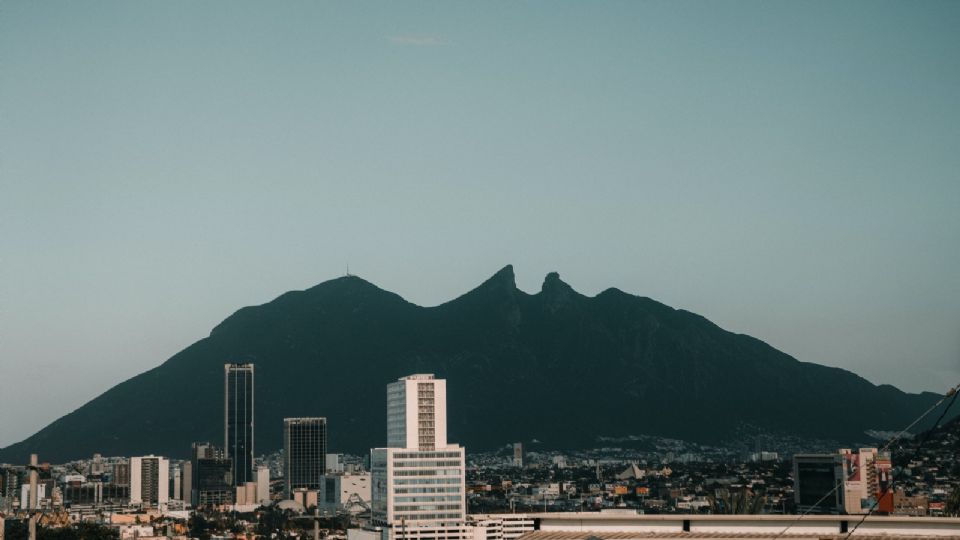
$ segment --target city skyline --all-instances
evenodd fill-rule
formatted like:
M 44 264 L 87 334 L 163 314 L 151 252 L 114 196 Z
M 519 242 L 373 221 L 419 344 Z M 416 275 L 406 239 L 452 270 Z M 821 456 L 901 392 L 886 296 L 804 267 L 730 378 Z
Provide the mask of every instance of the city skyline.
M 956 182 L 960 84 L 956 2 L 815 2 L 531 4 L 485 6 L 329 6 L 295 2 L 278 7 L 236 2 L 224 16 L 223 4 L 98 2 L 94 4 L 7 2 L 0 23 L 0 113 L 2 252 L 0 372 L 17 381 L 0 391 L 0 448 L 21 440 L 117 384 L 154 368 L 207 333 L 235 310 L 351 272 L 420 305 L 433 306 L 456 296 L 508 262 L 517 265 L 520 289 L 535 292 L 546 272 L 558 271 L 579 291 L 592 295 L 612 286 L 703 315 L 726 329 L 756 337 L 803 361 L 845 368 L 877 383 L 907 390 L 943 392 L 960 377 L 960 253 L 960 182 Z

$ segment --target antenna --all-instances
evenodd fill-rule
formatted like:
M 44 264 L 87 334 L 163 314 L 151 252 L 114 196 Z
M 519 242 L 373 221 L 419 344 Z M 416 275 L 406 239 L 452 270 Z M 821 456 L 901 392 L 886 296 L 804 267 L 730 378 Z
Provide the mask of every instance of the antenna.
M 347 263 L 346 266 L 346 277 L 350 277 L 351 276 L 349 268 L 349 263 Z

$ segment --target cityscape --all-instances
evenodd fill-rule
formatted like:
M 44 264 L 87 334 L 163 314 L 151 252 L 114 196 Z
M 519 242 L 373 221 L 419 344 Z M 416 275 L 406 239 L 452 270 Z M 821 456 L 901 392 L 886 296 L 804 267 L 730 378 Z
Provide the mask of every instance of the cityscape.
M 960 540 L 960 0 L 3 0 L 0 4 L 0 540 Z
M 706 516 L 741 516 L 737 530 L 760 532 L 771 526 L 782 527 L 777 536 L 800 532 L 811 522 L 841 534 L 860 516 L 875 515 L 870 527 L 895 532 L 907 522 L 931 535 L 960 530 L 960 507 L 960 420 L 934 432 L 926 452 L 905 460 L 911 444 L 897 446 L 898 455 L 888 449 L 862 448 L 820 453 L 783 453 L 783 442 L 757 438 L 753 451 L 716 448 L 656 437 L 633 437 L 583 452 L 537 451 L 534 444 L 515 442 L 497 450 L 468 455 L 465 448 L 447 440 L 447 384 L 432 374 L 412 374 L 386 384 L 387 445 L 360 456 L 330 452 L 326 417 L 284 418 L 282 451 L 260 456 L 255 451 L 256 367 L 254 363 L 224 364 L 223 442 L 193 442 L 187 460 L 154 455 L 121 457 L 95 455 L 90 458 L 61 464 L 41 463 L 35 454 L 28 465 L 0 464 L 0 516 L 6 540 L 54 538 L 42 532 L 73 524 L 99 528 L 121 539 L 272 537 L 345 538 L 352 540 L 511 540 L 548 530 L 563 531 L 570 520 L 616 519 L 617 526 L 603 522 L 602 530 L 642 531 L 648 515 L 660 527 L 673 515 L 683 531 L 690 531 L 692 518 Z M 712 522 L 693 521 L 706 532 Z

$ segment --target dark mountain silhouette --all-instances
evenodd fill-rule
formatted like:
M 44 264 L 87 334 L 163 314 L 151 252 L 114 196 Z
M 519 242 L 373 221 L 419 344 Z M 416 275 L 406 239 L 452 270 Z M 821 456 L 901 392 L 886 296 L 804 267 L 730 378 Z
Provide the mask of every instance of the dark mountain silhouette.
M 304 291 L 289 292 L 264 305 L 240 309 L 201 339 L 157 367 L 121 383 L 22 442 L 0 450 L 0 461 L 24 462 L 32 451 L 53 462 L 93 455 L 134 455 L 153 453 L 185 458 L 191 441 L 209 440 L 223 444 L 223 363 L 253 361 L 256 365 L 256 451 L 263 454 L 281 447 L 282 417 L 327 416 L 331 451 L 362 452 L 385 443 L 385 384 L 408 373 L 431 372 L 448 379 L 448 427 L 450 439 L 479 451 L 517 440 L 538 440 L 554 448 L 596 447 L 598 436 L 657 435 L 707 442 L 723 440 L 745 423 L 770 432 L 840 440 L 863 440 L 864 429 L 901 429 L 938 398 L 934 393 L 908 394 L 888 385 L 877 386 L 846 370 L 800 362 L 757 339 L 724 331 L 703 317 L 611 288 L 591 298 L 577 293 L 555 273 L 547 275 L 540 292 L 530 295 L 516 288 L 512 267 L 506 266 L 474 290 L 441 306 L 422 308 L 355 276 L 340 277 Z

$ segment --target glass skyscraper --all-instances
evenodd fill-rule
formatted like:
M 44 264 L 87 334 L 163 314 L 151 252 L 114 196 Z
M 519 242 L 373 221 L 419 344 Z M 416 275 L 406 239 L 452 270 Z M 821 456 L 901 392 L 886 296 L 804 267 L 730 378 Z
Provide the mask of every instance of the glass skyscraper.
M 309 418 L 288 418 L 284 419 L 283 435 L 284 439 L 284 467 L 285 489 L 286 497 L 290 498 L 294 489 L 305 488 L 312 490 L 318 490 L 321 486 L 326 467 L 326 442 L 327 438 L 326 427 L 326 418 L 319 417 Z
M 256 480 L 253 468 L 254 446 L 254 365 L 250 363 L 239 364 L 229 363 L 224 365 L 225 377 L 225 423 L 224 427 L 225 437 L 224 449 L 227 457 L 233 461 L 233 484 L 237 486 Z

